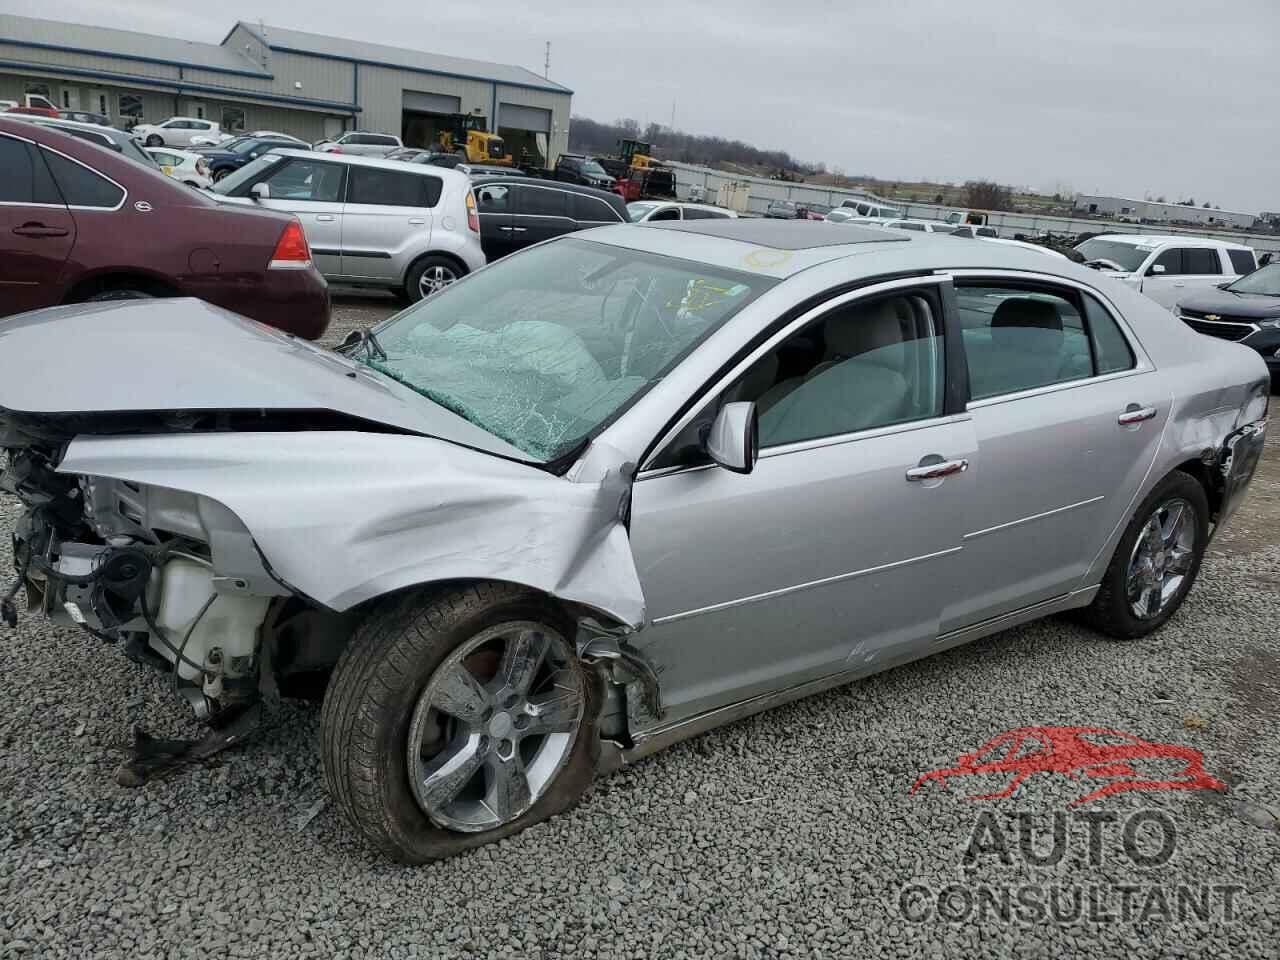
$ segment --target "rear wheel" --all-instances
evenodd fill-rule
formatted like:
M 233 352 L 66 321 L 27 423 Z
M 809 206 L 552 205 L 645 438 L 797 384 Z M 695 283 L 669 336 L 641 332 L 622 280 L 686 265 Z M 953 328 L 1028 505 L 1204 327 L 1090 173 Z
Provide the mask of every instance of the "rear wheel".
M 164 141 L 159 135 L 154 134 L 146 136 L 145 145 L 149 147 L 159 147 L 163 145 Z
M 442 290 L 462 277 L 465 273 L 454 261 L 438 256 L 428 256 L 415 263 L 409 273 L 405 287 L 405 295 L 411 302 L 415 302 Z
M 596 684 L 575 655 L 571 623 L 541 596 L 510 584 L 483 583 L 436 593 L 403 595 L 376 609 L 357 632 L 335 668 L 321 715 L 322 757 L 331 793 L 346 816 L 371 842 L 399 861 L 416 863 L 445 857 L 513 834 L 573 805 L 591 782 L 598 749 L 595 726 L 599 700 Z
M 1189 475 L 1178 470 L 1161 481 L 1139 507 L 1119 543 L 1093 603 L 1082 612 L 1087 622 L 1102 632 L 1122 640 L 1146 636 L 1161 627 L 1177 612 L 1198 574 L 1208 539 L 1209 504 L 1202 484 Z

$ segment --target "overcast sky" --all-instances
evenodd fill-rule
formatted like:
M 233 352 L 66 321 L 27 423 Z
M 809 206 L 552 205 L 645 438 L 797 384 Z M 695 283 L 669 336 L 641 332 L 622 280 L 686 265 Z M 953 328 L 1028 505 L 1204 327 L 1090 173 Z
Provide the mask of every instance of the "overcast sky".
M 526 66 L 541 73 L 544 41 L 552 41 L 551 78 L 574 89 L 573 112 L 603 121 L 622 117 L 669 124 L 674 100 L 676 127 L 788 150 L 798 158 L 884 178 L 954 180 L 983 177 L 1048 190 L 1187 197 L 1249 212 L 1280 209 L 1280 124 L 1276 121 L 1280 82 L 1280 0 L 991 0 L 768 0 L 643 0 L 639 3 L 604 0 L 377 0 L 373 3 L 348 0 L 130 0 L 0 0 L 0 11 L 218 42 L 237 19 Z

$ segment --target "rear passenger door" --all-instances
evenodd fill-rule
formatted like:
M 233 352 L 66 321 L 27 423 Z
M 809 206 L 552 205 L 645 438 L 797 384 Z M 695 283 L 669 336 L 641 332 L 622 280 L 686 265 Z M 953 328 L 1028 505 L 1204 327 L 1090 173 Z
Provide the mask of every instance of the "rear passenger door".
M 513 248 L 518 249 L 576 230 L 577 226 L 571 215 L 571 192 L 548 185 L 538 185 L 522 183 L 513 185 L 514 202 L 512 231 L 514 235 Z
M 1076 590 L 1112 530 L 1130 514 L 1133 498 L 1154 457 L 1170 404 L 1152 369 L 1110 308 L 1084 287 L 995 276 L 963 276 L 955 280 L 958 320 L 968 371 L 971 415 L 979 450 L 964 532 L 964 580 L 956 604 L 943 619 L 944 634 Z
M 346 201 L 343 212 L 342 247 L 342 274 L 349 277 L 400 283 L 414 257 L 429 250 L 432 225 L 432 210 L 438 203 L 443 185 L 441 178 L 429 174 L 354 165 L 349 166 Z
M 0 317 L 55 304 L 61 299 L 63 269 L 76 239 L 76 223 L 63 201 L 37 148 L 28 141 L 0 134 L 0 218 Z

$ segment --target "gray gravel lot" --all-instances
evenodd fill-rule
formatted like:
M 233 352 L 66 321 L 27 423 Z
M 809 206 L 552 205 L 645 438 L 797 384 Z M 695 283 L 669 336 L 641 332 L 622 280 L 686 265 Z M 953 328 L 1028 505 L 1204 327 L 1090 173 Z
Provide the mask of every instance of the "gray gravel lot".
M 1110 642 L 1061 618 L 1030 625 L 713 732 L 598 782 L 576 810 L 500 843 L 424 869 L 395 867 L 368 850 L 328 804 L 316 746 L 319 708 L 290 701 L 268 705 L 269 731 L 209 764 L 135 791 L 117 787 L 111 778 L 133 723 L 164 734 L 197 730 L 163 679 L 86 636 L 27 618 L 0 640 L 0 957 L 350 956 L 355 957 L 849 957 L 1280 956 L 1280 436 L 1272 436 L 1262 474 L 1231 531 L 1217 543 L 1183 612 L 1157 637 L 1129 644 Z M 1000 784 L 933 786 L 908 794 L 917 775 L 947 765 L 1004 730 L 1025 725 L 1095 725 L 1204 751 L 1206 770 L 1228 783 L 1228 793 L 1177 791 L 1118 795 L 1078 808 L 1117 814 L 1091 862 L 1084 823 L 1069 812 L 1067 854 L 1056 866 L 1031 864 L 1016 847 L 1020 813 L 1037 831 L 1037 848 L 1049 848 L 1053 817 L 1091 786 L 1038 774 L 1008 800 L 968 801 Z M 911 886 L 1065 890 L 1059 920 L 1031 924 L 976 917 L 904 916 L 899 897 Z M 1166 813 L 1177 835 L 1167 864 L 1141 868 L 1123 852 L 1119 823 L 1139 809 Z M 1234 919 L 1224 921 L 1219 896 L 1207 921 L 1176 918 L 1175 890 L 1204 884 L 1236 886 Z M 1010 864 L 989 853 L 967 870 L 963 856 L 982 813 L 1011 846 Z M 366 323 L 393 305 L 370 298 L 339 303 L 337 324 Z M 1103 900 L 1110 918 L 1076 915 L 1069 897 L 1073 883 Z M 9 570 L 8 539 L 17 504 L 0 499 L 0 570 Z M 1152 887 L 1168 892 L 1170 918 L 1149 910 Z M 1138 888 L 1132 916 L 1120 918 L 1123 885 Z

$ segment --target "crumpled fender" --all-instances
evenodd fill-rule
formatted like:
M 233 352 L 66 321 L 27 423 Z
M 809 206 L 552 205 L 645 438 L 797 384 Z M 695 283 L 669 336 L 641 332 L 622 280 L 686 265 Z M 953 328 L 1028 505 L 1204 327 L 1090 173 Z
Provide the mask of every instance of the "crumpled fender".
M 109 477 L 200 494 L 223 504 L 243 521 L 276 577 L 321 604 L 339 611 L 399 588 L 448 579 L 491 579 L 521 583 L 570 602 L 580 603 L 636 630 L 644 622 L 644 600 L 624 523 L 634 467 L 613 450 L 592 450 L 597 469 L 591 481 L 578 481 L 429 437 L 353 432 L 183 434 L 78 438 L 69 445 L 59 472 Z

